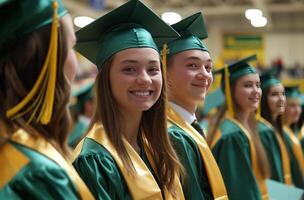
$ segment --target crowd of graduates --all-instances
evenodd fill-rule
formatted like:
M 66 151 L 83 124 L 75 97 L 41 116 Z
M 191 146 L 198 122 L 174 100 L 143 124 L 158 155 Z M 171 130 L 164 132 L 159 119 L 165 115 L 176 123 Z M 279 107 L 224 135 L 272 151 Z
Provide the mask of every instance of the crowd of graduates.
M 289 198 L 303 199 L 304 181 L 304 159 L 303 90 L 304 83 L 302 79 L 285 82 L 281 80 L 278 72 L 271 68 L 260 73 L 251 63 L 258 59 L 254 54 L 214 70 L 212 56 L 203 40 L 208 37 L 203 15 L 196 13 L 170 26 L 139 0 L 131 0 L 84 27 L 75 33 L 70 15 L 60 0 L 5 0 L 0 2 L 0 16 L 4 19 L 0 31 L 0 199 L 124 199 L 147 200 L 167 199 L 190 200 L 266 200 L 285 195 L 275 195 L 283 188 Z M 75 50 L 97 66 L 98 72 L 95 81 L 83 85 L 76 90 L 71 89 L 77 69 Z M 217 91 L 207 92 L 216 76 L 221 76 L 221 83 Z

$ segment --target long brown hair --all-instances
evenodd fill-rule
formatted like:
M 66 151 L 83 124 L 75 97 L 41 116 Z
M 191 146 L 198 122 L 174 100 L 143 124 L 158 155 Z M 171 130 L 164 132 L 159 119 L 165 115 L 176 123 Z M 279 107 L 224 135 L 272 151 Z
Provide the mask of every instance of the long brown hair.
M 257 122 L 254 111 L 250 115 L 249 120 L 250 130 L 248 130 L 251 135 L 255 146 L 257 157 L 257 162 L 260 173 L 261 171 L 262 178 L 268 178 L 270 175 L 270 170 L 265 150 L 262 144 L 258 133 L 257 126 Z M 211 127 L 207 135 L 207 141 L 209 145 L 211 145 L 215 136 L 216 131 L 218 130 L 221 123 L 224 118 L 225 114 L 227 110 L 227 105 L 226 104 L 222 105 L 214 119 L 211 122 L 210 127 Z M 234 118 L 238 119 L 237 114 L 239 111 L 234 95 L 235 88 L 237 80 L 236 80 L 232 82 L 231 81 L 231 85 L 232 91 L 231 89 L 232 94 L 233 106 L 236 116 Z M 223 85 L 222 83 L 222 88 L 224 88 Z
M 26 130 L 30 133 L 34 131 L 41 134 L 55 143 L 54 144 L 61 153 L 67 153 L 68 151 L 66 144 L 70 120 L 67 105 L 69 100 L 70 88 L 64 74 L 64 63 L 67 57 L 67 48 L 66 31 L 61 21 L 58 33 L 58 49 L 57 56 L 58 60 L 57 67 L 57 76 L 54 101 L 53 116 L 49 124 L 45 125 L 35 121 L 35 119 L 28 123 L 31 115 L 31 111 L 23 116 L 13 120 L 6 118 L 6 111 L 13 107 L 22 100 L 26 96 L 33 86 L 38 77 L 44 63 L 48 50 L 51 28 L 51 24 L 28 34 L 16 41 L 11 42 L 9 45 L 11 50 L 7 50 L 4 54 L 1 55 L 0 62 L 0 119 L 5 125 L 7 130 L 6 136 L 0 138 L 0 143 L 4 143 L 18 128 L 22 128 Z M 31 101 L 35 101 L 34 97 Z
M 148 110 L 143 112 L 140 126 L 139 135 L 140 140 L 147 138 L 149 151 L 152 153 L 156 168 L 156 172 L 159 182 L 161 188 L 167 188 L 173 195 L 174 193 L 173 183 L 175 174 L 179 175 L 181 170 L 181 166 L 175 153 L 171 145 L 167 132 L 166 109 L 166 91 L 164 74 L 162 74 L 163 83 L 160 96 L 156 103 Z M 120 112 L 118 108 L 118 105 L 112 93 L 110 85 L 110 70 L 113 58 L 113 57 L 105 62 L 98 73 L 95 85 L 95 89 L 97 106 L 91 125 L 91 126 L 97 122 L 102 122 L 107 135 L 120 156 L 126 168 L 132 172 L 134 172 L 134 167 L 123 143 L 122 136 L 122 127 L 118 127 L 121 123 Z

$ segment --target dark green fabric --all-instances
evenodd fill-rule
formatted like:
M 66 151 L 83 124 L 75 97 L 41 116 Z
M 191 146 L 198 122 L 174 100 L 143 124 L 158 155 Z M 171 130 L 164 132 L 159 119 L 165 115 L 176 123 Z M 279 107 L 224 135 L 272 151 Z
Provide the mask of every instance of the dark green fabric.
M 232 82 L 243 76 L 250 74 L 257 73 L 256 69 L 250 65 L 248 63 L 257 59 L 256 55 L 251 55 L 236 62 L 232 64 L 228 65 L 229 75 L 230 75 L 229 78 L 230 82 Z M 213 72 L 215 74 L 222 74 L 222 77 L 224 77 L 225 73 L 225 67 L 223 67 Z M 224 78 L 222 78 L 222 81 L 224 81 Z
M 76 159 L 73 164 L 79 174 L 84 181 L 87 185 L 96 199 L 105 200 L 112 200 L 116 199 L 127 200 L 131 200 L 132 198 L 127 185 L 115 161 L 109 152 L 101 145 L 93 140 L 89 138 L 85 138 L 82 149 L 80 155 Z M 155 176 L 151 166 L 143 152 L 141 152 L 141 157 L 150 170 L 153 175 Z
M 203 16 L 201 13 L 196 13 L 184 19 L 177 23 L 172 25 L 172 28 L 178 32 L 181 36 L 181 37 L 169 43 L 168 42 L 169 52 L 168 57 L 172 56 L 178 53 L 189 50 L 195 50 L 208 51 L 207 47 L 203 44 L 201 40 L 206 39 L 208 36 Z
M 0 199 L 19 199 L 40 200 L 42 199 L 47 200 L 60 199 L 69 200 L 80 199 L 79 195 L 70 179 L 64 170 L 54 162 L 41 154 L 26 147 L 15 143 L 12 143 L 17 149 L 29 158 L 30 162 L 19 171 L 0 191 Z
M 271 173 L 271 179 L 284 183 L 284 177 L 283 166 L 280 148 L 279 144 L 276 137 L 275 132 L 272 128 L 261 122 L 259 122 L 258 125 L 258 130 L 260 137 L 262 143 L 266 151 L 268 160 L 270 165 Z
M 84 56 L 100 68 L 102 64 L 114 54 L 125 49 L 132 48 L 141 48 L 145 47 L 152 48 L 157 50 L 157 45 L 161 45 L 169 42 L 179 37 L 179 34 L 177 33 L 150 9 L 141 2 L 137 0 L 131 0 L 103 16 L 81 29 L 76 33 L 77 39 L 76 49 Z
M 211 190 L 206 172 L 202 158 L 198 147 L 195 142 L 187 133 L 177 126 L 173 125 L 168 130 L 169 135 L 173 146 L 184 168 L 185 168 L 186 176 L 182 182 L 183 191 L 185 196 L 185 199 L 190 200 L 209 200 L 213 199 L 213 195 Z
M 269 88 L 282 82 L 278 79 L 279 74 L 278 73 L 278 69 L 275 67 L 273 67 L 263 72 L 260 77 L 261 81 L 261 88 L 264 90 Z
M 240 128 L 240 127 L 235 124 L 231 121 L 226 118 L 220 125 L 220 130 L 222 134 L 220 138 L 212 150 L 214 156 L 217 162 L 222 174 L 225 184 L 227 190 L 228 196 L 230 200 L 261 200 L 261 196 L 259 188 L 252 170 L 251 163 L 250 149 L 249 142 L 246 136 Z
M 0 51 L 7 49 L 7 43 L 16 40 L 26 34 L 38 29 L 51 23 L 52 22 L 53 14 L 52 0 L 21 0 L 2 0 L 0 3 L 0 16 L 1 20 L 0 39 Z M 62 3 L 61 0 L 57 0 L 58 4 L 58 16 L 60 17 L 68 13 L 67 12 Z
M 292 86 L 285 86 L 285 94 L 287 98 L 296 98 L 300 100 L 301 93 L 299 89 L 299 85 L 294 85 Z
M 73 148 L 75 148 L 78 143 L 84 135 L 86 132 L 88 128 L 89 124 L 86 123 L 81 120 L 78 120 L 73 130 L 70 134 L 68 140 L 68 145 Z
M 287 148 L 289 156 L 290 161 L 290 165 L 292 180 L 294 184 L 296 187 L 304 189 L 304 178 L 302 175 L 300 167 L 298 164 L 298 162 L 292 150 L 292 142 L 290 138 L 287 134 L 288 133 L 284 133 L 284 138 Z

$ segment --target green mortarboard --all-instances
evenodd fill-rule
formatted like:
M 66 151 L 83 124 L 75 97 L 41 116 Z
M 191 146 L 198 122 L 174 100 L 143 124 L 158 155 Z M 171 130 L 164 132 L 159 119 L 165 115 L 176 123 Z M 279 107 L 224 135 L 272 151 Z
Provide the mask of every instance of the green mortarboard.
M 0 15 L 1 19 L 0 40 L 0 51 L 5 52 L 10 45 L 8 44 L 18 39 L 24 35 L 40 28 L 51 23 L 53 19 L 53 9 L 52 5 L 53 1 L 51 0 L 0 0 Z M 67 13 L 67 11 L 62 4 L 61 0 L 57 0 L 58 6 L 58 16 L 61 17 Z
M 257 59 L 256 55 L 252 55 L 250 56 L 245 58 L 232 64 L 228 65 L 228 68 L 230 76 L 229 77 L 231 83 L 240 77 L 241 77 L 248 74 L 257 73 L 256 69 L 250 65 L 249 66 L 248 62 L 253 61 Z M 216 74 L 220 73 L 225 74 L 225 67 L 222 68 L 217 70 L 212 73 Z
M 77 50 L 88 59 L 99 67 L 109 58 L 116 53 L 125 49 L 132 48 L 138 48 L 147 47 L 152 48 L 158 51 L 157 45 L 169 42 L 179 37 L 179 35 L 168 25 L 164 22 L 151 10 L 138 0 L 130 0 L 130 1 L 117 8 L 96 20 L 80 30 L 76 33 L 77 41 L 76 50 Z
M 288 98 L 299 98 L 300 100 L 301 93 L 299 89 L 299 85 L 287 85 L 289 86 L 285 86 L 285 96 Z
M 276 77 L 278 76 L 278 72 L 277 68 L 274 67 L 267 70 L 261 74 L 260 78 L 261 80 L 261 88 L 264 90 L 270 88 L 270 87 L 278 84 L 282 82 Z
M 221 73 L 222 74 L 221 87 L 223 91 L 224 89 L 225 94 L 228 112 L 228 116 L 234 117 L 234 111 L 232 97 L 231 88 L 230 84 L 239 78 L 246 75 L 251 74 L 257 73 L 257 71 L 250 65 L 247 63 L 249 62 L 257 59 L 256 55 L 252 55 L 252 56 L 247 57 L 239 61 L 224 67 L 213 72 L 215 74 Z M 227 82 L 229 83 L 227 85 L 226 81 Z M 228 73 L 226 73 L 227 71 L 228 69 Z
M 218 89 L 208 94 L 206 97 L 204 104 L 203 113 L 206 114 L 210 112 L 213 108 L 216 108 L 222 105 L 225 101 L 225 97 L 221 89 Z
M 181 21 L 177 23 L 172 25 L 172 26 L 181 36 L 181 37 L 173 41 L 168 44 L 169 51 L 169 55 L 167 56 L 171 56 L 180 52 L 188 50 L 192 50 L 196 49 L 204 51 L 208 51 L 207 47 L 201 42 L 201 40 L 207 38 L 208 36 L 206 28 L 202 14 L 200 12 L 186 18 Z
M 76 105 L 75 106 L 78 111 L 80 111 L 86 101 L 89 100 L 93 99 L 94 95 L 93 92 L 93 88 L 94 82 L 90 82 L 88 83 L 83 85 L 72 90 L 72 96 L 76 97 L 77 99 Z

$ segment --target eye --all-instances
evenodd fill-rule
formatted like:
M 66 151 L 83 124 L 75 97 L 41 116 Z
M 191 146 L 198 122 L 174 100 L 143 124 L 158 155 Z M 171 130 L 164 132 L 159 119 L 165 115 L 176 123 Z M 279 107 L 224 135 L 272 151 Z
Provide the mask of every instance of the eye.
M 261 87 L 261 83 L 259 82 L 257 82 L 256 85 L 257 88 L 260 88 Z
M 158 74 L 159 71 L 160 73 L 160 67 L 154 66 L 153 67 L 149 67 L 148 70 L 149 73 L 152 74 Z
M 195 63 L 191 63 L 186 66 L 189 68 L 190 68 L 194 69 L 200 67 Z
M 128 67 L 125 67 L 121 70 L 126 73 L 131 73 L 136 72 L 136 71 L 135 67 L 131 66 L 126 66 Z
M 207 72 L 211 72 L 212 68 L 212 65 L 208 65 L 210 64 L 206 65 L 205 64 L 205 68 Z

